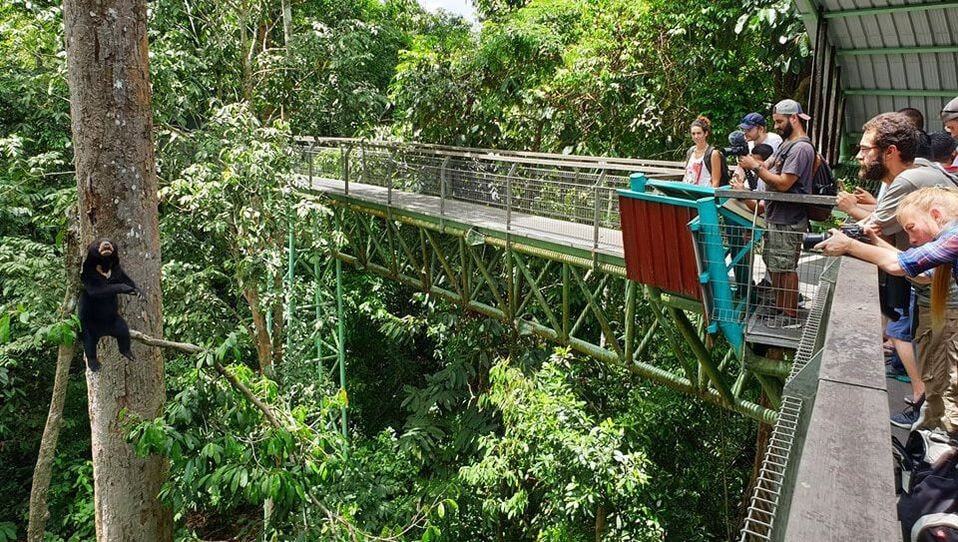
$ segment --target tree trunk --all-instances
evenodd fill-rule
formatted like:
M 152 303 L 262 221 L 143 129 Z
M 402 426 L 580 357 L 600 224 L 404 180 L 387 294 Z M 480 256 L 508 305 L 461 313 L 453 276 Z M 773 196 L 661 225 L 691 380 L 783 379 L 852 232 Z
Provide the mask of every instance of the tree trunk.
M 130 326 L 157 338 L 163 335 L 160 281 L 161 264 L 158 225 L 157 183 L 152 136 L 151 90 L 149 80 L 145 0 L 63 0 L 75 166 L 80 210 L 81 246 L 96 237 L 108 237 L 116 243 L 123 268 L 145 294 L 144 299 L 121 296 L 120 311 Z M 95 524 L 98 541 L 171 541 L 171 513 L 156 497 L 169 471 L 166 459 L 156 456 L 139 458 L 125 440 L 121 412 L 148 420 L 160 415 L 166 398 L 162 352 L 136 344 L 133 349 L 136 363 L 119 356 L 115 340 L 106 338 L 98 345 L 102 367 L 98 373 L 86 371 L 95 491 Z
M 281 295 L 273 297 L 271 306 L 272 314 L 272 320 L 273 326 L 271 335 L 272 339 L 272 364 L 274 370 L 282 365 L 284 353 L 284 346 L 283 339 L 285 324 L 285 306 L 284 302 L 285 296 Z M 276 272 L 273 276 L 272 281 L 273 285 L 272 292 L 284 292 L 284 282 L 282 274 Z M 268 375 L 273 379 L 276 375 Z
M 243 289 L 243 294 L 250 308 L 255 336 L 255 341 L 260 374 L 272 375 L 272 345 L 266 319 L 261 307 L 259 293 L 255 286 L 245 286 Z
M 53 390 L 48 415 L 42 437 L 32 481 L 29 510 L 27 537 L 28 542 L 42 542 L 44 538 L 45 526 L 49 516 L 47 505 L 47 500 L 53 461 L 63 420 L 62 415 L 68 386 L 70 366 L 75 352 L 75 342 L 68 344 L 64 343 L 59 345 Z M 81 260 L 78 235 L 74 222 L 69 229 L 66 242 L 65 282 L 67 286 L 59 314 L 61 321 L 69 318 L 76 308 Z
M 606 530 L 606 526 L 608 510 L 605 505 L 599 505 L 596 511 L 595 526 L 594 528 L 595 542 L 600 542 L 603 540 Z

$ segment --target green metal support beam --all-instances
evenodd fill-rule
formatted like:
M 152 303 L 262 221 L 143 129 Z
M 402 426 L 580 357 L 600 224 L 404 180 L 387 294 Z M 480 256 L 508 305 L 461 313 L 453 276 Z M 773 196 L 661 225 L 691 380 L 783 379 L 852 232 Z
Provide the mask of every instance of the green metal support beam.
M 867 16 L 872 15 L 895 14 L 934 10 L 944 10 L 958 8 L 958 2 L 954 1 L 945 1 L 943 2 L 933 2 L 922 4 L 910 4 L 882 7 L 849 9 L 836 11 L 827 11 L 823 13 L 824 19 L 830 19 Z
M 953 98 L 958 96 L 958 89 L 946 90 L 928 90 L 888 89 L 845 89 L 843 91 L 846 96 L 868 96 L 891 97 L 930 97 Z
M 598 262 L 560 247 L 511 233 L 504 236 L 459 224 L 451 214 L 440 220 L 399 209 L 390 211 L 350 196 L 331 197 L 338 229 L 344 233 L 346 244 L 336 249 L 336 357 L 340 378 L 340 389 L 345 391 L 345 346 L 341 263 L 393 280 L 513 327 L 519 335 L 534 335 L 546 341 L 565 346 L 601 362 L 616 363 L 649 380 L 766 423 L 774 422 L 777 413 L 748 399 L 758 393 L 760 378 L 743 378 L 749 367 L 733 362 L 724 343 L 718 345 L 725 357 L 719 364 L 694 326 L 703 310 L 699 302 L 669 295 L 628 281 L 624 276 L 622 259 L 606 255 Z M 767 386 L 777 381 L 782 368 L 761 366 L 755 369 L 774 374 L 762 379 Z M 658 346 L 664 339 L 670 344 L 664 348 Z
M 868 48 L 860 49 L 838 49 L 835 53 L 839 56 L 860 56 L 881 55 L 904 54 L 913 54 L 958 53 L 958 46 L 949 45 L 947 46 L 909 47 Z

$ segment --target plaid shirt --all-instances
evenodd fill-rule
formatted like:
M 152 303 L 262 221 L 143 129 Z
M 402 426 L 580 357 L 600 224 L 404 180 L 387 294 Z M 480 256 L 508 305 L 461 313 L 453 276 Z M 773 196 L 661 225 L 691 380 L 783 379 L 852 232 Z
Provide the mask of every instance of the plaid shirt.
M 953 277 L 958 283 L 958 222 L 952 222 L 933 240 L 923 245 L 909 249 L 898 254 L 898 260 L 901 267 L 909 277 L 915 277 L 938 266 L 946 264 L 954 264 L 952 271 Z

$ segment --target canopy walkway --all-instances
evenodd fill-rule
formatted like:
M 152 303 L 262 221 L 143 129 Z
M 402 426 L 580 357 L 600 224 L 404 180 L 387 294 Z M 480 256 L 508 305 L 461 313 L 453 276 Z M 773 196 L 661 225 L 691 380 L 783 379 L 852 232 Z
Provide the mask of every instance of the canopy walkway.
M 638 169 L 664 180 L 682 173 L 674 162 L 609 159 L 335 139 L 302 140 L 303 164 L 296 182 L 304 192 L 326 195 L 333 204 L 346 243 L 335 253 L 341 261 L 442 298 L 556 344 L 564 345 L 603 362 L 622 364 L 639 376 L 767 423 L 774 423 L 789 363 L 757 355 L 751 346 L 757 338 L 744 332 L 745 306 L 740 307 L 733 318 L 742 329 L 718 332 L 724 318 L 709 307 L 700 290 L 716 290 L 716 284 L 702 282 L 703 271 L 687 260 L 674 269 L 662 268 L 657 283 L 629 281 L 617 190 L 629 188 L 629 176 Z M 803 286 L 810 309 L 827 299 L 827 288 L 818 297 L 823 258 L 814 256 Z M 673 239 L 689 237 L 688 217 L 663 225 L 659 254 L 667 265 Z M 801 329 L 769 334 L 776 346 L 799 347 Z M 758 403 L 762 390 L 771 403 L 771 409 Z M 730 271 L 718 272 L 729 283 Z M 691 203 L 703 195 L 692 194 Z
M 802 326 L 796 329 L 768 328 L 758 316 L 771 293 L 763 284 L 761 220 L 733 200 L 749 195 L 690 188 L 668 181 L 682 176 L 682 165 L 676 162 L 562 155 L 330 138 L 302 138 L 297 141 L 303 158 L 294 180 L 303 197 L 321 196 L 332 203 L 344 242 L 335 248 L 337 285 L 341 263 L 394 280 L 510 326 L 517 332 L 569 347 L 601 362 L 622 364 L 638 376 L 772 425 L 740 540 L 892 540 L 899 536 L 895 517 L 886 391 L 880 352 L 881 339 L 874 268 L 804 254 L 799 263 Z M 941 128 L 935 115 L 944 101 L 958 95 L 958 33 L 954 24 L 958 2 L 909 0 L 797 0 L 794 5 L 804 22 L 815 52 L 808 103 L 813 143 L 832 164 L 843 158 L 865 120 L 878 113 L 911 106 L 926 112 L 929 132 Z M 342 325 L 334 345 L 317 339 L 318 359 L 331 360 L 345 386 Z M 295 280 L 295 233 L 291 227 L 289 281 Z M 762 193 L 764 200 L 786 197 Z M 322 355 L 326 346 L 339 354 Z

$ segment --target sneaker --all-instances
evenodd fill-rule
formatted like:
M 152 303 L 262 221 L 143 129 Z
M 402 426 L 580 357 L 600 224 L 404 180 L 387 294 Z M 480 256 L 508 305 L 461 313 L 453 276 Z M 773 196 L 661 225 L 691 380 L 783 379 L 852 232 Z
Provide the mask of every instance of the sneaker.
M 894 426 L 910 430 L 919 420 L 919 409 L 912 406 L 908 406 L 900 412 L 890 417 L 890 423 Z
M 912 430 L 918 427 L 924 422 L 926 406 L 923 394 L 916 402 L 909 402 L 909 406 L 890 418 L 891 424 L 902 428 Z
M 913 399 L 910 395 L 903 397 L 903 402 L 907 405 L 915 407 L 920 408 L 924 401 L 925 397 L 923 393 L 917 400 Z
M 958 431 L 950 433 L 946 432 L 943 428 L 937 427 L 929 431 L 928 439 L 936 442 L 949 444 L 958 439 Z
M 771 318 L 766 321 L 766 326 L 771 329 L 798 329 L 802 327 L 802 320 L 796 316 L 791 316 L 784 314 L 779 314 Z
M 888 359 L 885 364 L 885 371 L 886 377 L 892 378 L 896 378 L 902 376 L 907 376 L 904 366 L 894 362 L 894 359 Z

